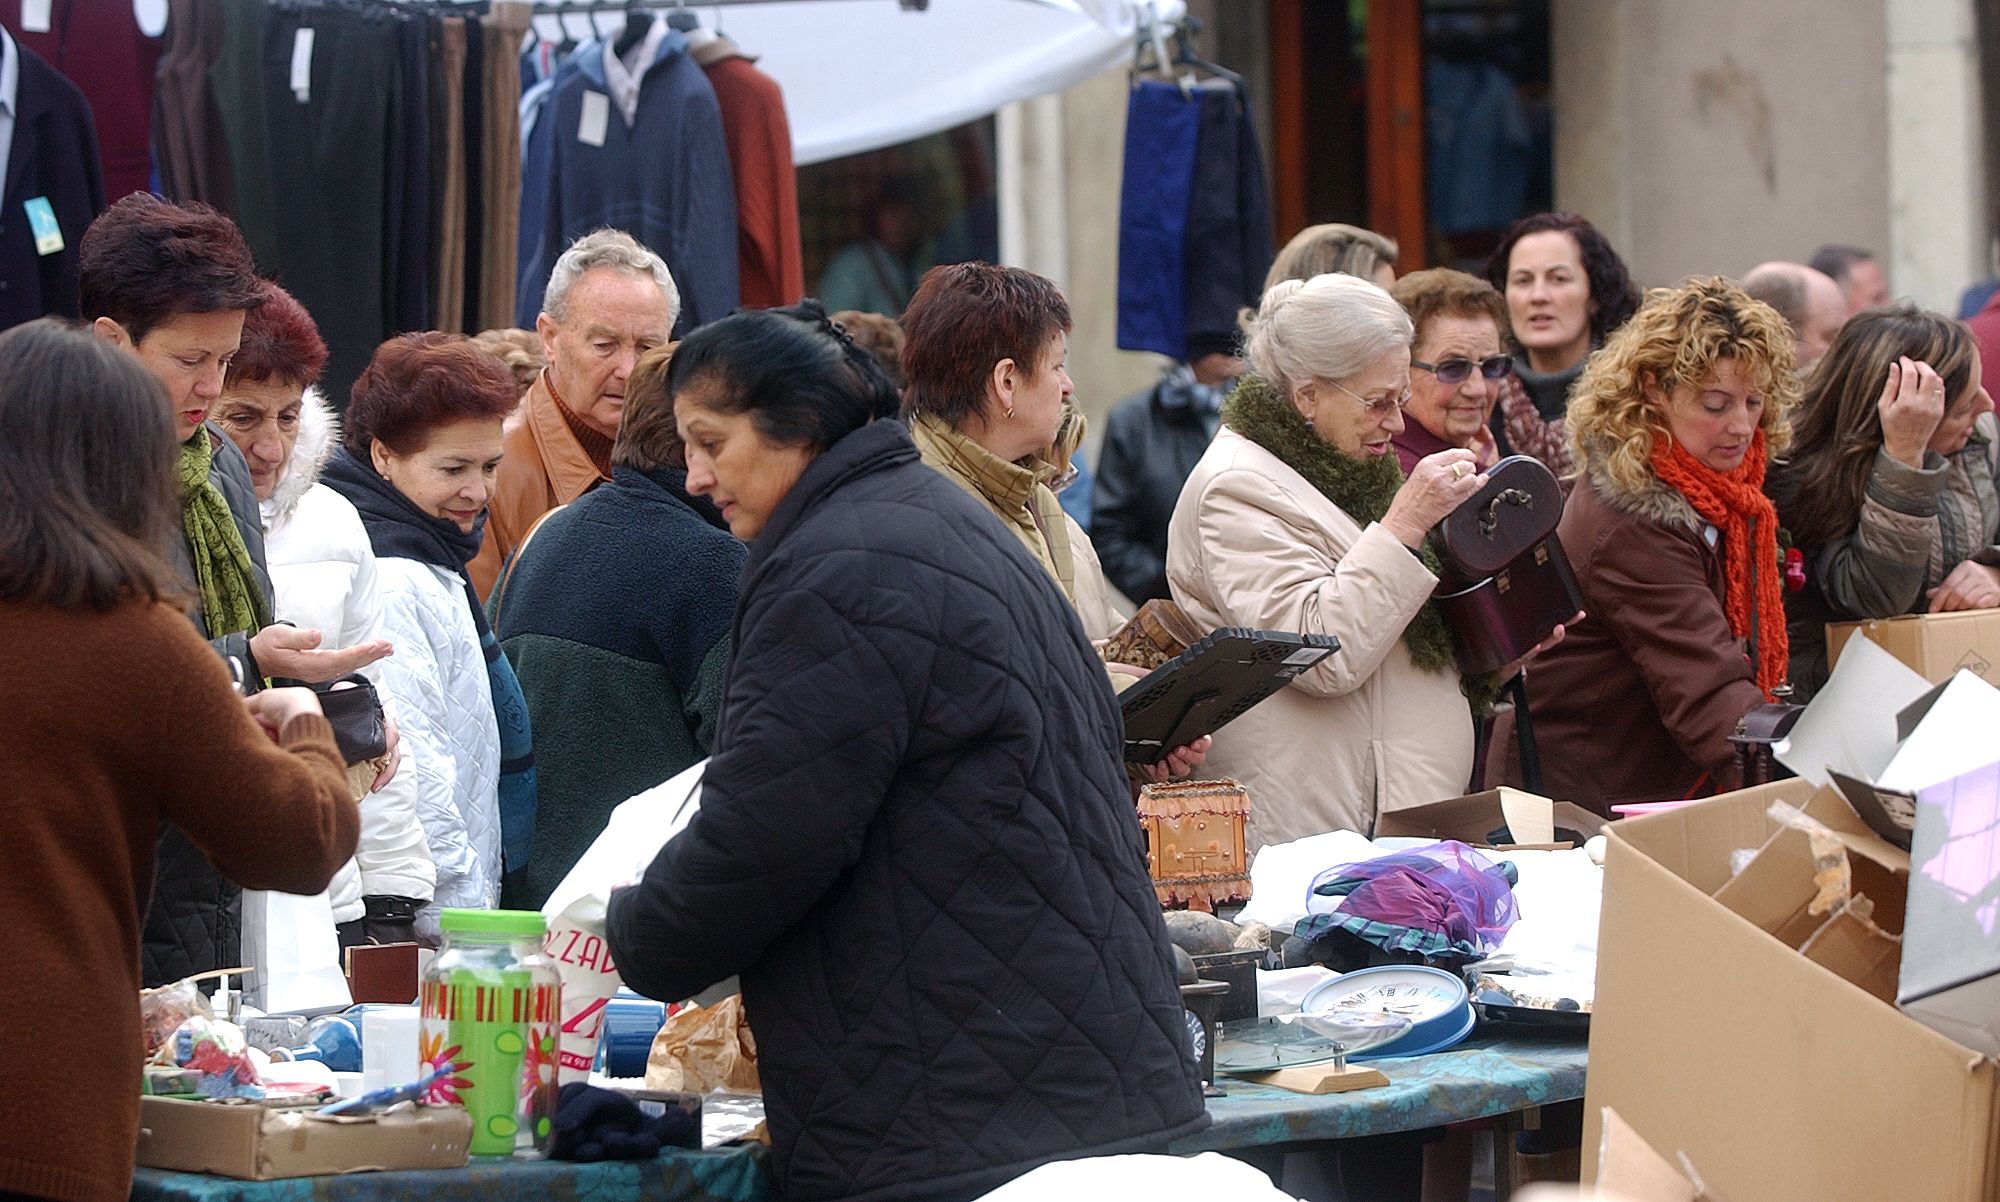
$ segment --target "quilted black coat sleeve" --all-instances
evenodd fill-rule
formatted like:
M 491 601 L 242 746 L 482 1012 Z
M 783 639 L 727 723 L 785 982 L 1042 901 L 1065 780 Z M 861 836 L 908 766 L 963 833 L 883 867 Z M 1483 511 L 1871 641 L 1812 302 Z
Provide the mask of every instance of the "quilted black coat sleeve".
M 1061 591 L 992 515 L 919 461 L 902 427 L 883 421 L 844 439 L 810 466 L 750 551 L 721 722 L 697 817 L 609 907 L 609 940 L 625 982 L 657 998 L 680 999 L 737 972 L 758 1048 L 777 1173 L 787 1198 L 892 1200 L 990 1188 L 1050 1158 L 1159 1149 L 1206 1123 L 1168 948 L 1121 762 L 1122 722 L 1102 671 Z

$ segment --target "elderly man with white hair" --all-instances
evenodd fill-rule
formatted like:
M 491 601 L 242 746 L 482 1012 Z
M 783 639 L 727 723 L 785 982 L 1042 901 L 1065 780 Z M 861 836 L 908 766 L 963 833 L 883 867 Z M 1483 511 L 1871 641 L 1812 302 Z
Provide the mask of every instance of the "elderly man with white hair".
M 488 512 L 482 549 L 469 566 L 470 578 L 483 600 L 491 593 L 507 559 L 543 515 L 611 477 L 611 451 L 621 422 L 626 384 L 641 354 L 667 343 L 681 306 L 679 291 L 662 258 L 622 231 L 603 228 L 576 239 L 555 263 L 536 324 L 547 365 L 526 396 L 526 420 L 507 434 Z

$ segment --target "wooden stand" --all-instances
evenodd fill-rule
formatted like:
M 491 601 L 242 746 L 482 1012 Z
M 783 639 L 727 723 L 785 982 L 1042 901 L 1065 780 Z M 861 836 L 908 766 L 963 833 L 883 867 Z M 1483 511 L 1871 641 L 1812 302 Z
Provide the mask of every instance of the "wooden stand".
M 1389 1081 L 1380 1071 L 1363 1065 L 1341 1065 L 1333 1063 L 1289 1067 L 1267 1072 L 1229 1074 L 1252 1083 L 1271 1086 L 1309 1095 L 1340 1093 L 1386 1085 Z

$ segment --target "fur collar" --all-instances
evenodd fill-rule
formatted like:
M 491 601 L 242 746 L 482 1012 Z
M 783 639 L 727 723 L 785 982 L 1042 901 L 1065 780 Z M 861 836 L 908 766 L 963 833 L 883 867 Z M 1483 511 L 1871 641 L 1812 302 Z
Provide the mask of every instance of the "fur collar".
M 1610 478 L 1604 467 L 1613 445 L 1607 439 L 1594 439 L 1587 442 L 1579 441 L 1575 449 L 1578 459 L 1586 465 L 1583 474 L 1595 493 L 1613 509 L 1668 528 L 1698 533 L 1706 524 L 1682 494 L 1648 471 L 1646 487 L 1636 492 L 1623 488 Z
M 290 520 L 304 496 L 318 481 L 326 463 L 338 445 L 341 433 L 339 423 L 317 386 L 305 389 L 299 420 L 299 435 L 292 454 L 268 502 L 264 503 L 266 532 Z
M 1404 481 L 1399 463 L 1392 453 L 1368 461 L 1342 453 L 1319 437 L 1274 386 L 1254 375 L 1245 375 L 1222 407 L 1223 423 L 1286 463 L 1346 515 L 1363 525 L 1380 520 Z M 1402 636 L 1414 663 L 1425 671 L 1442 671 L 1456 663 L 1449 632 L 1434 604 L 1427 602 L 1405 629 Z M 1441 563 L 1427 544 L 1416 552 L 1433 575 L 1441 573 Z

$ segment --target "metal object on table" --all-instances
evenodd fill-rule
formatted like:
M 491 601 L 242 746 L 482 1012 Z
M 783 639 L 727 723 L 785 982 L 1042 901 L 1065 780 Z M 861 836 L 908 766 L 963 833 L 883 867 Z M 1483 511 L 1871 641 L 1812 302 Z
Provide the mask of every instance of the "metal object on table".
M 1774 702 L 1755 707 L 1741 718 L 1729 741 L 1734 745 L 1736 762 L 1743 787 L 1765 784 L 1787 775 L 1775 760 L 1775 746 L 1786 739 L 1804 712 L 1804 707 L 1788 703 L 1792 690 L 1789 685 L 1781 685 L 1773 690 Z
M 1317 1015 L 1291 1014 L 1237 1020 L 1222 1024 L 1214 1062 L 1221 1072 L 1262 1072 L 1303 1065 L 1328 1064 L 1343 1068 L 1348 1057 L 1362 1053 L 1401 1037 L 1410 1029 L 1408 1018 L 1383 1012 L 1351 1011 Z
M 1220 1008 L 1231 987 L 1227 982 L 1198 980 L 1179 987 L 1184 1007 L 1191 1056 L 1200 1064 L 1200 1078 L 1205 1085 L 1213 1082 L 1215 1076 Z

